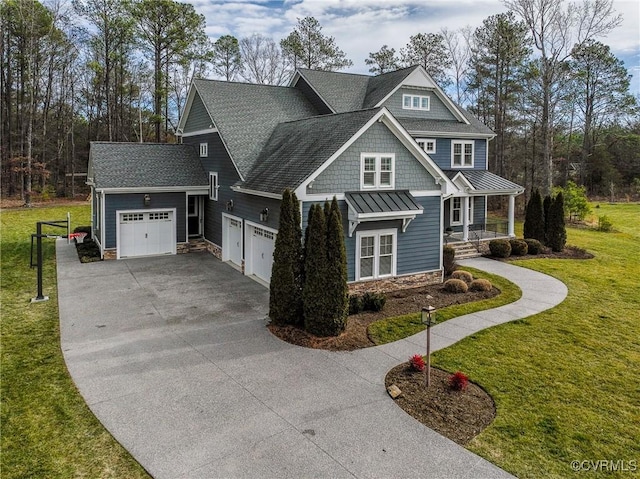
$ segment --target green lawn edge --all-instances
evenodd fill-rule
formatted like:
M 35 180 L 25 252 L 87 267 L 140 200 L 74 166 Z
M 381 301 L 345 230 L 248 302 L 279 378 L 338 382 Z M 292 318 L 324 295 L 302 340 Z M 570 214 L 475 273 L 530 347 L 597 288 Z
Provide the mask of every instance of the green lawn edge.
M 500 290 L 500 294 L 490 299 L 448 306 L 436 312 L 436 324 L 460 316 L 499 307 L 517 301 L 522 295 L 521 289 L 515 284 L 503 277 L 470 267 L 458 268 L 473 273 L 474 278 L 481 278 L 489 280 L 494 286 Z M 399 340 L 416 334 L 425 329 L 425 325 L 421 321 L 421 312 L 417 312 L 399 316 L 383 319 L 370 324 L 368 328 L 368 336 L 375 345 L 380 345 Z
M 89 224 L 90 206 L 83 205 L 7 210 L 0 211 L 1 231 L 1 293 L 2 314 L 0 363 L 2 368 L 2 380 L 0 384 L 1 410 L 0 415 L 2 424 L 0 466 L 3 479 L 30 478 L 149 478 L 148 474 L 99 422 L 85 403 L 68 373 L 60 345 L 60 337 L 55 250 L 55 239 L 43 239 L 44 262 L 43 275 L 43 292 L 51 299 L 46 302 L 31 304 L 30 299 L 36 295 L 36 270 L 29 267 L 30 242 L 38 221 L 66 219 L 67 210 L 71 213 L 72 227 Z M 64 230 L 43 226 L 43 232 L 57 235 L 66 234 Z

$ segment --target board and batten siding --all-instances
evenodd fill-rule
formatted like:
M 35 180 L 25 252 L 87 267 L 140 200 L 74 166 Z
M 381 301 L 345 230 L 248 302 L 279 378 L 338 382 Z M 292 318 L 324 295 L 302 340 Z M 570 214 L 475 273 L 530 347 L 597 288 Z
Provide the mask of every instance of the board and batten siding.
M 343 220 L 343 228 L 345 232 L 345 246 L 347 257 L 348 281 L 355 281 L 356 237 L 356 232 L 389 229 L 397 229 L 397 275 L 404 275 L 437 270 L 441 269 L 440 258 L 440 239 L 442 230 L 440 224 L 440 204 L 441 200 L 439 196 L 432 196 L 428 197 L 417 197 L 416 201 L 423 206 L 424 210 L 423 214 L 417 216 L 409 225 L 406 232 L 402 233 L 402 220 L 392 220 L 360 223 L 350 238 L 348 234 L 348 207 L 345 200 L 338 201 Z M 307 226 L 309 210 L 313 202 L 304 202 L 302 209 L 303 234 Z M 324 201 L 316 204 L 324 205 Z
M 458 120 L 440 99 L 433 90 L 414 88 L 400 88 L 381 105 L 386 107 L 396 118 L 415 118 L 445 120 Z M 430 96 L 430 110 L 403 109 L 403 94 Z
M 151 204 L 147 207 L 144 206 L 144 193 L 120 194 L 105 194 L 105 248 L 115 248 L 117 239 L 116 236 L 116 225 L 119 220 L 116 216 L 116 211 L 133 210 L 143 210 L 176 209 L 176 215 L 174 221 L 176 225 L 177 241 L 178 243 L 187 241 L 186 226 L 186 195 L 183 191 L 173 193 L 149 193 L 151 198 Z
M 307 188 L 307 194 L 336 194 L 348 191 L 356 191 L 361 190 L 361 153 L 395 153 L 395 189 L 422 190 L 440 190 L 432 175 L 422 165 L 406 148 L 398 138 L 382 123 L 375 123 L 365 132 L 319 175 L 315 180 L 311 188 Z
M 459 141 L 474 141 L 474 164 L 473 168 L 456 168 L 452 167 L 452 141 L 458 141 L 458 140 L 453 139 L 436 138 L 436 153 L 429 153 L 428 155 L 442 170 L 463 169 L 486 170 L 487 139 L 478 139 L 472 140 L 460 139 Z M 424 135 L 419 137 L 421 138 L 429 137 Z
M 204 105 L 199 93 L 195 92 L 194 97 L 189 114 L 184 127 L 183 132 L 186 133 L 208 129 L 212 128 L 212 121 Z

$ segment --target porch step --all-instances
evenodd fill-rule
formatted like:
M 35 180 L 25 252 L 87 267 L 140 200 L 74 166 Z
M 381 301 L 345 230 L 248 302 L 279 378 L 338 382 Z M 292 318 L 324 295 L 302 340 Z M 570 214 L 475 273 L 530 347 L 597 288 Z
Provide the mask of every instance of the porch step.
M 448 244 L 455 250 L 455 259 L 459 260 L 477 257 L 481 257 L 481 253 L 478 250 L 472 243 L 466 242 L 457 242 Z

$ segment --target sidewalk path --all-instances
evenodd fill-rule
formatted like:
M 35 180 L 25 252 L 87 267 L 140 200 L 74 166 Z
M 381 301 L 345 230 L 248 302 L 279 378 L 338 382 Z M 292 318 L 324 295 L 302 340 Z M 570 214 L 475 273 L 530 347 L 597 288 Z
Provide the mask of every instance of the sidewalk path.
M 110 432 L 155 478 L 419 478 L 507 478 L 511 475 L 419 423 L 395 405 L 383 389 L 385 372 L 414 354 L 423 343 L 420 334 L 395 343 L 348 353 L 339 353 L 295 347 L 276 338 L 265 329 L 269 291 L 207 253 L 79 264 L 74 246 L 58 240 L 57 247 L 59 304 L 63 353 L 71 375 L 91 410 Z M 510 306 L 449 321 L 433 328 L 435 347 L 444 347 L 482 328 L 542 311 L 560 302 L 567 293 L 564 285 L 553 278 L 505 263 L 482 260 L 461 262 L 508 277 L 523 289 L 523 298 Z

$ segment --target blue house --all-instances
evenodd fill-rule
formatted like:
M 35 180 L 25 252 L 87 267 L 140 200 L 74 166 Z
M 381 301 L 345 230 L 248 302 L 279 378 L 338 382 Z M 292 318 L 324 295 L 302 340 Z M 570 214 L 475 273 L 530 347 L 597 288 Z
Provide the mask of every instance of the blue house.
M 265 284 L 269 284 L 282 191 L 287 187 L 296 192 L 305 228 L 310 205 L 337 198 L 343 214 L 349 278 L 353 288 L 365 283 L 415 279 L 425 282 L 442 282 L 442 243 L 514 234 L 514 199 L 524 188 L 487 171 L 488 143 L 495 133 L 449 99 L 421 66 L 416 66 L 375 76 L 298 69 L 288 86 L 273 86 L 206 80 L 194 80 L 177 131 L 182 145 L 91 143 L 89 179 L 93 194 L 93 230 L 104 256 L 119 258 L 157 254 L 172 254 L 188 248 L 190 238 L 202 241 L 211 253 Z M 487 196 L 508 196 L 509 217 L 501 233 L 488 225 L 486 212 Z

